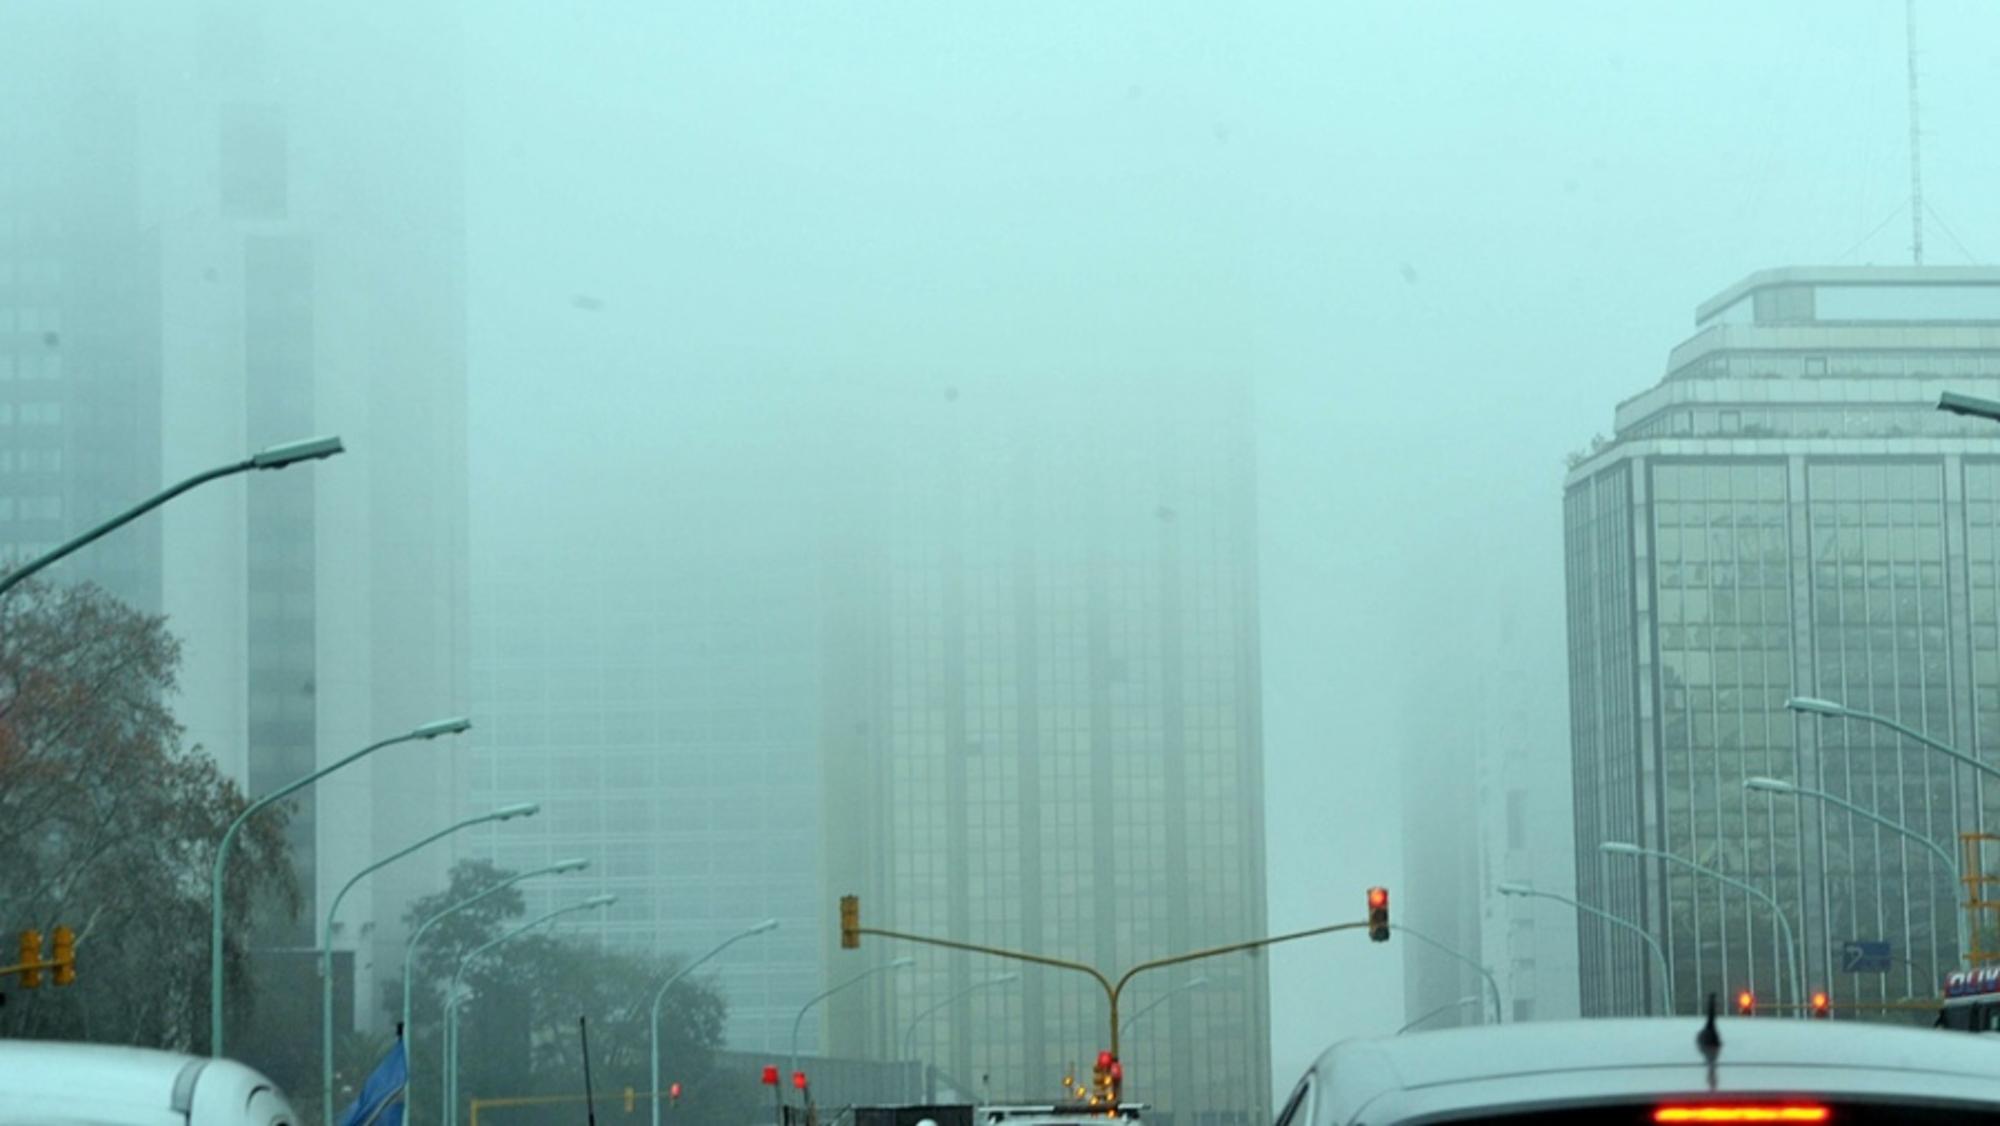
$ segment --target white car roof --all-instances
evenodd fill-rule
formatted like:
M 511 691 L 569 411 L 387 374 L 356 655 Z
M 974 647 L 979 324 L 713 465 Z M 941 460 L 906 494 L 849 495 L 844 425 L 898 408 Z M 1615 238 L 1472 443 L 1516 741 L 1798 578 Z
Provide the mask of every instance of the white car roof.
M 1711 1090 L 1707 1063 L 1696 1043 L 1701 1017 L 1546 1022 L 1449 1030 L 1339 1043 L 1322 1055 L 1312 1068 L 1311 1126 L 1343 1126 L 1365 1115 L 1370 1123 L 1474 1109 L 1555 1107 L 1611 1098 L 1775 1094 L 1923 1099 L 1945 1098 L 2000 1108 L 2000 1040 L 1960 1033 L 1862 1023 L 1771 1019 L 1722 1019 L 1716 1025 L 1722 1042 Z
M 223 1124 L 292 1122 L 293 1113 L 274 1083 L 237 1061 L 133 1047 L 44 1040 L 0 1040 L 0 1126 L 63 1124 L 112 1124 L 128 1126 L 194 1122 Z

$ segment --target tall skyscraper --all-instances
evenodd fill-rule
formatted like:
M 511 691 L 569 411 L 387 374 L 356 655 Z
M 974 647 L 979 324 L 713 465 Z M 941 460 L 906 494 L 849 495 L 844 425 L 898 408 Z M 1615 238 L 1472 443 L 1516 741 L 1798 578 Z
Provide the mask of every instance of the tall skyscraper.
M 336 460 L 211 484 L 96 543 L 48 573 L 56 581 L 94 579 L 142 609 L 164 613 L 185 647 L 175 712 L 197 743 L 252 794 L 265 793 L 374 740 L 465 709 L 465 489 L 462 188 L 459 167 L 455 5 L 449 0 L 400 6 L 393 36 L 339 11 L 281 11 L 240 0 L 145 6 L 85 1 L 9 9 L 0 30 L 0 124 L 9 158 L 0 164 L 0 550 L 46 547 L 183 477 L 277 442 L 337 432 L 350 451 Z M 368 862 L 434 829 L 459 758 L 448 749 L 361 764 L 299 796 L 289 829 L 305 914 L 258 936 L 266 954 L 312 946 L 329 891 Z M 340 947 L 368 946 L 358 964 L 365 996 L 375 950 L 393 965 L 402 902 L 435 885 L 442 861 L 422 857 L 383 875 L 347 906 Z
M 768 917 L 782 924 L 709 965 L 728 1002 L 726 1043 L 741 1049 L 783 1049 L 800 1006 L 821 988 L 826 911 L 820 902 L 817 565 L 802 472 L 785 472 L 782 450 L 752 447 L 758 421 L 686 407 L 699 391 L 690 387 L 677 403 L 707 422 L 603 477 L 617 485 L 531 483 L 481 491 L 475 532 L 480 549 L 474 573 L 473 700 L 481 722 L 467 779 L 470 809 L 532 799 L 544 805 L 540 817 L 463 835 L 457 851 L 521 871 L 577 855 L 593 861 L 587 872 L 524 886 L 531 913 L 603 891 L 617 894 L 617 905 L 570 924 L 616 948 L 663 957 L 691 957 Z M 817 1025 L 803 1047 L 818 1050 Z
M 1744 779 L 1767 775 L 1830 793 L 1955 848 L 1957 833 L 1991 824 L 2000 796 L 1936 753 L 1870 725 L 1793 715 L 1787 696 L 1819 696 L 1884 716 L 1989 759 L 2000 747 L 2000 637 L 1996 632 L 1996 583 L 2000 583 L 2000 430 L 1934 410 L 1941 390 L 2000 395 L 2000 269 L 1928 268 L 1784 268 L 1754 274 L 1699 306 L 1696 333 L 1672 351 L 1661 383 L 1618 405 L 1614 437 L 1576 456 L 1565 498 L 1578 893 L 1583 900 L 1646 926 L 1667 946 L 1680 1011 L 1693 1012 L 1703 996 L 1746 988 L 1774 1001 L 1787 974 L 1780 924 L 1759 899 L 1681 867 L 1600 853 L 1601 842 L 1626 841 L 1693 860 L 1774 895 L 1792 926 L 1806 987 L 1830 990 L 1835 1006 L 1935 995 L 1940 973 L 1956 966 L 1953 885 L 1923 845 L 1820 801 L 1744 791 Z M 1638 939 L 1586 922 L 1580 929 L 1581 990 L 1587 1016 L 1642 1011 L 1656 972 Z M 1854 940 L 1888 940 L 1895 958 L 1887 972 L 1840 973 L 1842 946 Z
M 858 893 L 869 925 L 1083 961 L 1112 975 L 1148 959 L 1262 935 L 1265 919 L 1253 450 L 1247 389 L 1240 384 L 1165 378 L 1026 386 L 997 381 L 872 394 L 840 428 L 853 437 L 833 475 L 852 490 L 827 504 L 825 752 L 826 909 L 843 893 Z M 860 954 L 830 948 L 828 982 L 905 953 L 919 964 L 831 998 L 824 1017 L 834 1053 L 897 1059 L 906 1044 L 958 1089 L 997 1099 L 1052 1099 L 1110 1043 L 1105 1001 L 1097 984 L 1076 973 L 870 939 Z M 1121 1038 L 1128 1096 L 1154 1105 L 1153 1119 L 1208 1124 L 1261 1122 L 1270 1085 L 1267 977 L 1261 957 L 1234 955 L 1137 978 L 1123 999 L 1123 1016 L 1203 976 L 1130 1025 Z M 1024 976 L 928 1011 L 981 981 L 1011 969 Z

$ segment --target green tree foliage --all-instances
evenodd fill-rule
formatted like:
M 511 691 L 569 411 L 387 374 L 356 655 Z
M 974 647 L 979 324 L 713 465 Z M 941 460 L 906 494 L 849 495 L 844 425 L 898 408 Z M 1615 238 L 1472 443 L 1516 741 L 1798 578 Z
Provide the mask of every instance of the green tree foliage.
M 92 585 L 56 586 L 30 580 L 0 600 L 0 856 L 0 910 L 9 955 L 20 930 L 66 924 L 77 932 L 77 984 L 22 991 L 14 980 L 1 981 L 0 1035 L 96 1040 L 195 1051 L 205 1050 L 208 1019 L 209 874 L 218 841 L 247 799 L 204 752 L 181 747 L 182 729 L 165 703 L 175 689 L 180 650 L 162 618 L 140 614 Z M 230 919 L 248 919 L 254 902 L 295 914 L 300 900 L 283 838 L 284 811 L 273 810 L 237 838 L 225 893 Z M 224 947 L 233 1020 L 246 1019 L 253 1008 L 245 928 L 231 927 Z
M 460 1118 L 466 1120 L 465 1103 L 474 1098 L 582 1094 L 584 1079 L 578 1019 L 588 1017 L 592 1079 L 599 1096 L 599 1113 L 622 1109 L 624 1089 L 649 1090 L 649 1013 L 652 994 L 683 963 L 605 948 L 597 943 L 563 935 L 564 919 L 506 942 L 466 969 L 460 1015 Z M 710 1081 L 726 1018 L 726 1000 L 697 973 L 675 984 L 661 1006 L 660 1038 L 663 1082 L 680 1080 L 688 1093 L 668 1117 L 677 1126 L 739 1126 L 757 1111 L 743 1102 L 741 1085 Z M 433 927 L 418 958 L 419 987 L 414 1003 L 416 1070 L 412 1089 L 420 1115 L 439 1106 L 442 1070 L 440 1014 L 445 990 L 462 961 L 474 949 L 522 923 L 526 913 L 517 887 L 490 896 Z M 512 874 L 475 859 L 453 867 L 449 890 L 416 902 L 405 917 L 410 926 Z M 578 1120 L 581 1103 L 510 1110 L 492 1120 L 506 1125 Z

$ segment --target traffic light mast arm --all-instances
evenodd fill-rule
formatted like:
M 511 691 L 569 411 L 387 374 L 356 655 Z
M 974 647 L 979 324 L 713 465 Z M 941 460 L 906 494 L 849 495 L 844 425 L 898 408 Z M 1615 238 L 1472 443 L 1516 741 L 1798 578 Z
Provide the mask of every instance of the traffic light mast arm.
M 928 945 L 938 946 L 1076 971 L 1087 974 L 1096 980 L 1109 999 L 1116 994 L 1111 982 L 1095 968 L 1087 964 L 990 946 L 872 928 L 853 928 L 852 934 L 869 935 Z
M 1203 949 L 1141 963 L 1128 969 L 1115 985 L 1106 987 L 1110 996 L 1113 1020 L 1111 1044 L 1114 1057 L 1119 1053 L 1117 1022 L 1118 998 L 1125 986 L 1137 975 L 1146 971 L 1232 953 L 1258 949 L 1285 942 L 1348 930 L 1365 928 L 1369 925 L 1366 921 L 1337 924 L 1216 947 Z

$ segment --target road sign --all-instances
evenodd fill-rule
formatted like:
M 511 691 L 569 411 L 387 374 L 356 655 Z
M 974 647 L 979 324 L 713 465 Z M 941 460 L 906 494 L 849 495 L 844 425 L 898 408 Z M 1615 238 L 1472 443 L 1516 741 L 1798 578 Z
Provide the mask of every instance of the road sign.
M 1862 940 L 1845 942 L 1842 951 L 1842 973 L 1885 973 L 1891 970 L 1892 954 L 1892 945 L 1890 941 L 1875 941 Z

